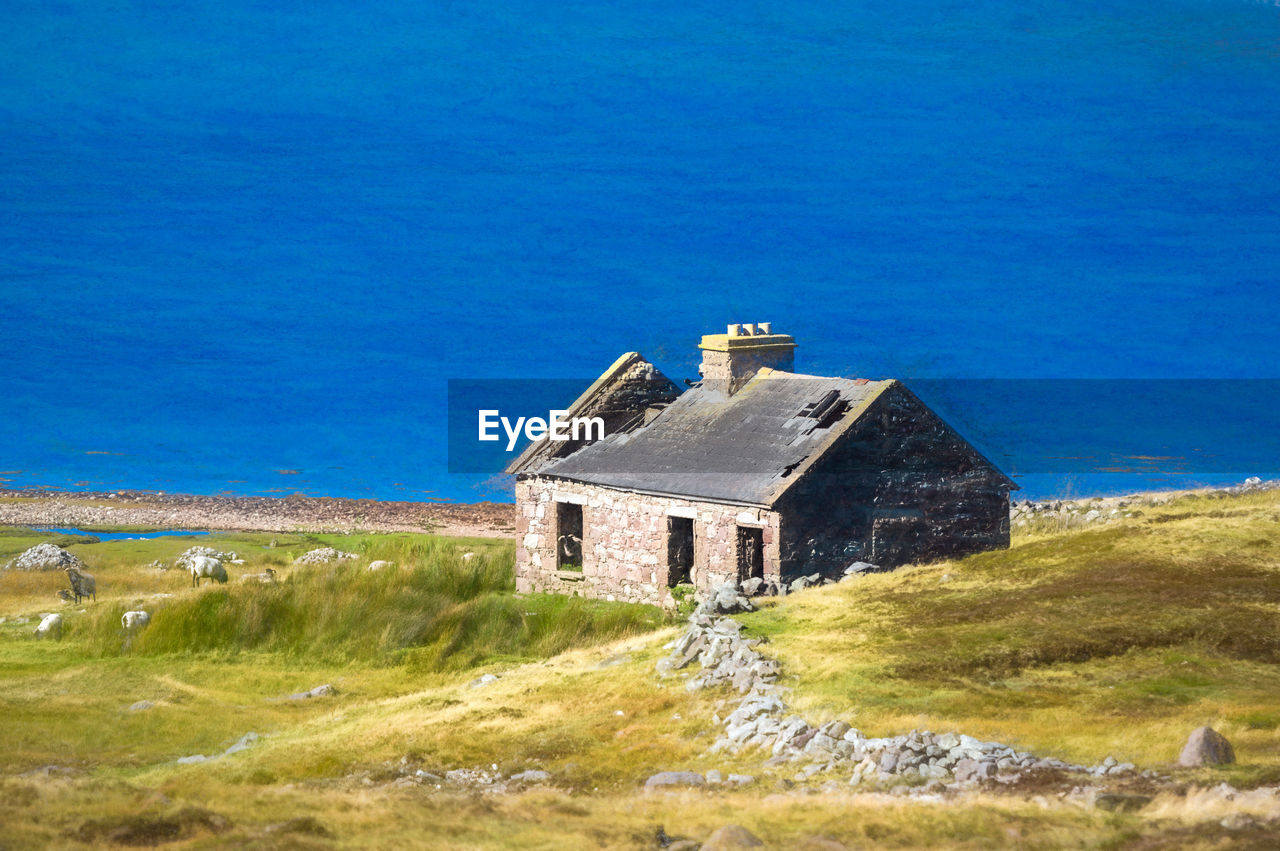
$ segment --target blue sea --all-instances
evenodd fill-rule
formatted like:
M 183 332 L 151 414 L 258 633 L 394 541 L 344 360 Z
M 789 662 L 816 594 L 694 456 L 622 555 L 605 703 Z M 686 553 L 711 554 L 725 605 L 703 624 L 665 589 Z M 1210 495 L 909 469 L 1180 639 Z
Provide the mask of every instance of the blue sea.
M 8 0 L 0 33 L 0 486 L 472 500 L 503 493 L 487 474 L 448 472 L 447 380 L 594 377 L 626 350 L 641 351 L 674 378 L 696 377 L 698 337 L 733 322 L 767 321 L 798 339 L 797 369 L 819 375 L 902 377 L 1037 496 L 1231 480 L 1280 472 L 1277 345 L 1280 340 L 1280 4 L 1224 0 L 1120 2 L 460 3 L 93 3 Z M 960 392 L 996 378 L 1041 393 L 1009 404 L 1006 391 Z M 1152 409 L 1127 405 L 1132 381 L 1165 394 Z M 1082 396 L 1080 380 L 1118 382 Z M 1066 454 L 1098 463 L 1045 463 Z

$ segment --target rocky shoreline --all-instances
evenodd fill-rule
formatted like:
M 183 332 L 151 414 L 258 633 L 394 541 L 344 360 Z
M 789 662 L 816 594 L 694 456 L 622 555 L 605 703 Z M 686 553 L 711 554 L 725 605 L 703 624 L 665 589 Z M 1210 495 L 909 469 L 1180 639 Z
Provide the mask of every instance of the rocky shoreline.
M 1105 523 L 1118 519 L 1137 516 L 1145 509 L 1167 504 L 1176 499 L 1193 493 L 1213 497 L 1225 497 L 1280 489 L 1280 480 L 1264 480 L 1255 476 L 1246 479 L 1238 485 L 1216 488 L 1205 488 L 1186 491 L 1166 491 L 1142 493 L 1115 497 L 1082 497 L 1077 499 L 1027 500 L 1012 500 L 1010 504 L 1011 531 L 1042 532 L 1057 532 Z
M 157 529 L 292 532 L 431 532 L 455 536 L 484 537 L 515 537 L 515 504 L 489 502 L 465 503 L 389 501 L 293 495 L 284 497 L 210 496 L 143 491 L 71 492 L 30 489 L 26 490 L 0 490 L 0 525 L 96 528 L 127 527 Z M 1226 496 L 1280 488 L 1280 481 L 1253 477 L 1234 487 L 1149 493 L 1126 496 L 1032 501 L 1015 499 L 1010 505 L 1012 531 L 1059 531 L 1117 520 L 1192 492 Z
M 39 490 L 0 490 L 0 525 L 95 528 L 128 527 L 161 529 L 285 532 L 431 532 L 455 536 L 500 537 L 514 535 L 515 505 L 489 502 L 471 504 L 406 502 L 297 496 L 274 497 L 211 496 L 135 491 L 93 492 L 54 492 Z

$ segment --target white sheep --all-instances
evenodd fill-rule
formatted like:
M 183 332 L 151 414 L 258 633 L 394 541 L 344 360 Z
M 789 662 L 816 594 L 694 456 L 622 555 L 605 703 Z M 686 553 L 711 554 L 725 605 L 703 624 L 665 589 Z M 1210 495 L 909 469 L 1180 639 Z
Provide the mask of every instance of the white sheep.
M 469 562 L 476 554 L 472 552 L 467 552 L 461 555 L 461 560 L 465 562 Z
M 263 573 L 253 574 L 246 574 L 239 580 L 243 583 L 250 582 L 256 582 L 264 584 L 274 584 L 278 581 L 276 572 L 273 568 L 267 567 Z
M 51 638 L 60 639 L 63 623 L 63 616 L 57 613 L 44 615 L 34 634 L 37 639 Z
M 375 571 L 387 568 L 395 568 L 396 564 L 394 562 L 383 560 L 376 560 L 369 563 L 368 570 Z
M 122 625 L 124 629 L 130 632 L 143 629 L 149 625 L 150 619 L 149 613 L 142 611 L 127 611 L 122 617 Z
M 226 583 L 228 579 L 225 569 L 220 561 L 214 558 L 206 556 L 195 556 L 188 559 L 190 572 L 192 576 L 193 587 L 199 587 L 200 579 L 207 578 L 222 583 Z

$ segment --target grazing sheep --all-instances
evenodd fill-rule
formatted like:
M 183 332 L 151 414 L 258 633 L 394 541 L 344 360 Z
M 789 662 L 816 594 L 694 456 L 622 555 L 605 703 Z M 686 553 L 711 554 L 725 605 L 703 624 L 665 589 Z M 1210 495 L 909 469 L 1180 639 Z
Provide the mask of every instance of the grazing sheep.
M 55 613 L 44 615 L 40 623 L 34 632 L 35 637 L 39 639 L 49 638 L 60 639 L 63 622 L 63 615 Z
M 369 563 L 368 570 L 375 571 L 387 568 L 395 568 L 396 564 L 394 562 L 383 560 L 376 560 Z
M 125 630 L 132 631 L 143 629 L 149 625 L 150 619 L 149 613 L 142 611 L 127 611 L 122 617 L 122 625 Z
M 265 572 L 256 574 L 247 574 L 242 577 L 241 582 L 258 582 L 264 584 L 274 584 L 278 581 L 276 571 L 272 568 L 266 568 Z
M 475 554 L 472 552 L 468 552 L 461 555 L 461 560 L 465 562 L 469 562 L 473 558 Z
M 80 603 L 83 598 L 89 597 L 96 601 L 96 581 L 93 575 L 81 571 L 75 567 L 66 567 L 65 571 L 69 579 L 76 604 Z
M 228 580 L 226 571 L 219 560 L 206 556 L 195 556 L 189 559 L 189 567 L 192 577 L 193 587 L 199 587 L 200 579 L 207 578 L 225 584 Z

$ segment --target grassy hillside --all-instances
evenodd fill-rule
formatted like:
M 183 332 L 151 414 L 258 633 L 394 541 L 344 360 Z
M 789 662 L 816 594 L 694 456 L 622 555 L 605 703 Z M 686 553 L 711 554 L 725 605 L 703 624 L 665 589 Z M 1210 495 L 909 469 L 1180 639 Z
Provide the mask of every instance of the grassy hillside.
M 274 565 L 285 581 L 274 587 L 240 584 L 192 590 L 185 574 L 145 567 L 154 558 L 171 558 L 197 541 L 164 539 L 75 546 L 105 589 L 57 643 L 30 640 L 31 625 L 0 624 L 0 843 L 83 847 L 119 831 L 161 824 L 177 838 L 173 846 L 651 848 L 658 824 L 672 835 L 703 837 L 719 824 L 738 821 L 779 849 L 830 838 L 852 847 L 1268 847 L 1272 828 L 1255 821 L 1224 828 L 1253 804 L 1196 803 L 1169 794 L 1140 811 L 1123 813 L 1077 806 L 1046 792 L 982 793 L 932 804 L 835 790 L 801 795 L 787 786 L 796 766 L 764 767 L 759 756 L 707 756 L 725 694 L 685 691 L 681 678 L 661 678 L 654 668 L 677 629 L 652 609 L 510 592 L 511 544 L 408 536 L 275 536 L 200 538 L 199 542 L 245 555 L 241 574 Z M 1280 779 L 1276 621 L 1280 603 L 1280 495 L 1262 494 L 1228 499 L 1186 498 L 1107 526 L 1016 538 L 1012 549 L 799 593 L 741 618 L 784 663 L 791 706 L 813 721 L 844 717 L 875 736 L 921 727 L 955 730 L 1090 764 L 1110 754 L 1170 773 L 1180 783 L 1249 785 Z M 441 775 L 449 769 L 548 770 L 553 786 L 492 797 L 442 783 L 404 784 L 405 766 Z M 638 785 L 656 770 L 713 768 L 760 778 L 744 789 L 644 796 Z M 1170 766 L 1188 731 L 1211 722 L 1235 743 L 1239 766 L 1178 772 Z M 58 576 L 0 573 L 0 614 L 10 617 L 47 610 Z M 355 566 L 293 566 L 292 556 L 325 543 L 362 554 Z M 118 613 L 141 602 L 157 620 L 132 643 L 119 631 Z M 201 764 L 178 765 L 178 756 L 219 753 L 250 730 L 264 735 L 250 750 Z M 285 697 L 323 682 L 337 686 L 333 697 L 296 702 Z M 362 567 L 374 557 L 399 561 L 398 571 L 370 573 Z M 34 541 L 0 536 L 0 552 L 21 550 Z M 67 768 L 48 777 L 28 772 L 49 764 Z M 500 678 L 477 687 L 481 672 Z
M 794 678 L 796 704 L 817 718 L 839 715 L 873 733 L 900 732 L 909 728 L 959 729 L 1091 765 L 1109 754 L 1147 766 L 1172 762 L 1189 730 L 1212 723 L 1249 758 L 1230 773 L 1235 780 L 1280 780 L 1280 496 L 1270 493 L 1225 499 L 1193 495 L 1149 510 L 1143 516 L 1081 531 L 1015 538 L 1013 548 L 952 562 L 915 567 L 797 595 L 743 619 L 754 631 L 771 636 L 774 651 Z

